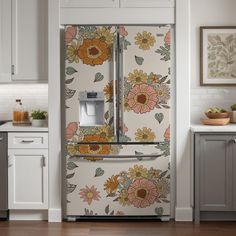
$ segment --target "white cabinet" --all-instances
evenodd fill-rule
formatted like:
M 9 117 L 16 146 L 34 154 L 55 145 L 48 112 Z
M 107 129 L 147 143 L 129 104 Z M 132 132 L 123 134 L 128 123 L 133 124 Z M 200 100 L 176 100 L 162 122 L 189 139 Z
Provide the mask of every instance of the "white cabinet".
M 46 82 L 48 77 L 48 0 L 1 0 L 0 3 L 0 83 L 23 82 Z
M 60 6 L 63 7 L 100 7 L 104 8 L 109 7 L 119 7 L 119 0 L 61 0 L 60 2 Z
M 10 15 L 11 9 L 11 1 L 9 0 L 1 0 L 0 3 L 0 83 L 4 83 L 12 81 L 11 80 L 11 13 Z
M 47 17 L 48 13 L 47 8 L 48 0 L 12 0 L 12 67 L 12 81 L 32 81 L 43 82 L 47 80 L 47 66 L 48 62 L 47 57 L 47 31 L 48 27 L 47 26 L 48 22 Z
M 120 6 L 123 7 L 134 7 L 132 8 L 139 7 L 170 7 L 174 7 L 174 0 L 120 0 Z
M 43 133 L 33 133 L 9 133 L 8 136 L 9 143 L 8 146 L 8 192 L 9 200 L 8 198 L 9 206 L 9 210 L 18 209 L 48 209 L 48 151 L 47 146 L 44 145 L 45 142 L 37 142 L 47 135 L 46 133 L 42 136 Z M 22 143 L 21 140 L 26 141 L 30 140 L 31 139 L 38 144 L 33 145 L 29 142 L 25 143 L 26 142 Z
M 94 8 L 99 7 L 108 8 L 112 8 L 116 7 L 117 8 L 121 7 L 124 8 L 129 7 L 133 8 L 140 7 L 174 7 L 174 1 L 176 0 L 61 0 L 60 2 L 60 6 L 63 7 L 73 7 L 77 8 L 90 7 Z

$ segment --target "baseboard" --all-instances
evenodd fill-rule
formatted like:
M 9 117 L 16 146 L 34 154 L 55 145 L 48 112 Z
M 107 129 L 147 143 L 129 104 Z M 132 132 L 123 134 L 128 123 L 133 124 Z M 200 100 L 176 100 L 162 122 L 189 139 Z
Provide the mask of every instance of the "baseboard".
M 193 209 L 191 207 L 187 208 L 182 208 L 176 207 L 175 212 L 175 221 L 193 221 Z
M 37 220 L 35 221 L 42 220 L 47 220 L 48 218 L 48 211 L 46 210 L 10 210 L 9 213 L 9 220 L 28 220 Z
M 62 212 L 61 208 L 50 208 L 48 211 L 48 222 L 61 222 L 62 220 Z

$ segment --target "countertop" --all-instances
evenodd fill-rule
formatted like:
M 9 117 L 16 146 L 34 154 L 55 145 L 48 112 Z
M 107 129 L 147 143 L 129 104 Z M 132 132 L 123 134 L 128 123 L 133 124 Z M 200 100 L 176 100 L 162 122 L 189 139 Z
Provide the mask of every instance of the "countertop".
M 236 124 L 230 123 L 230 124 L 222 126 L 214 126 L 198 124 L 192 124 L 191 127 L 191 132 L 195 133 L 196 132 L 223 132 L 221 133 L 225 132 L 227 133 L 232 132 L 236 132 Z
M 2 125 L 0 125 L 0 132 L 48 132 L 48 127 L 41 127 L 25 126 L 15 126 L 11 123 L 13 122 L 8 122 Z

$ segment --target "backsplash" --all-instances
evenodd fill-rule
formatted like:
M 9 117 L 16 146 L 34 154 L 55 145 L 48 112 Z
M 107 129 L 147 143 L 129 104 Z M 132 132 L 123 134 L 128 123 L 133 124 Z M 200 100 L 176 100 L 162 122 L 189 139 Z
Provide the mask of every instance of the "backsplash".
M 48 109 L 48 85 L 46 84 L 3 84 L 1 85 L 0 86 L 0 120 L 11 120 L 12 118 L 12 111 L 15 104 L 15 99 L 18 98 L 22 99 L 22 102 L 25 107 L 30 111 L 34 109 L 42 109 L 47 111 Z

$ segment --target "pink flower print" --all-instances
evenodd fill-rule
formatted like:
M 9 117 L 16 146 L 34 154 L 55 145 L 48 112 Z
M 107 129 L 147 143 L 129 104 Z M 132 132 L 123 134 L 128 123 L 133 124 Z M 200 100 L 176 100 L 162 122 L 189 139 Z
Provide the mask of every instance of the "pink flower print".
M 80 193 L 79 194 L 81 199 L 82 197 L 83 201 L 88 203 L 88 205 L 92 205 L 91 204 L 93 200 L 97 200 L 98 202 L 99 198 L 101 198 L 99 194 L 100 192 L 96 190 L 98 189 L 94 187 L 94 185 L 90 188 L 87 186 L 85 186 L 85 188 L 80 189 Z
M 67 28 L 65 32 L 65 40 L 67 44 L 72 42 L 72 41 L 75 37 L 77 33 L 77 27 L 71 26 L 67 27 Z
M 171 40 L 170 29 L 166 34 L 164 40 L 165 44 L 170 45 Z
M 154 108 L 157 103 L 158 99 L 157 94 L 153 87 L 150 86 L 145 84 L 138 84 L 134 86 L 128 94 L 127 99 L 128 99 L 128 103 L 131 109 L 136 113 L 140 113 L 142 114 L 150 111 L 154 109 Z
M 124 37 L 128 35 L 128 32 L 126 31 L 124 26 L 120 26 L 119 28 L 119 32 L 122 37 Z
M 76 133 L 78 128 L 78 124 L 76 122 L 73 122 L 69 123 L 66 129 L 66 139 L 68 140 L 72 138 Z
M 129 186 L 128 191 L 128 198 L 131 204 L 136 207 L 139 208 L 145 208 L 153 204 L 155 201 L 158 195 L 157 189 L 155 185 L 152 181 L 145 179 L 137 179 Z
M 169 142 L 170 138 L 170 125 L 166 130 L 164 134 L 164 136 L 165 140 L 168 140 Z

